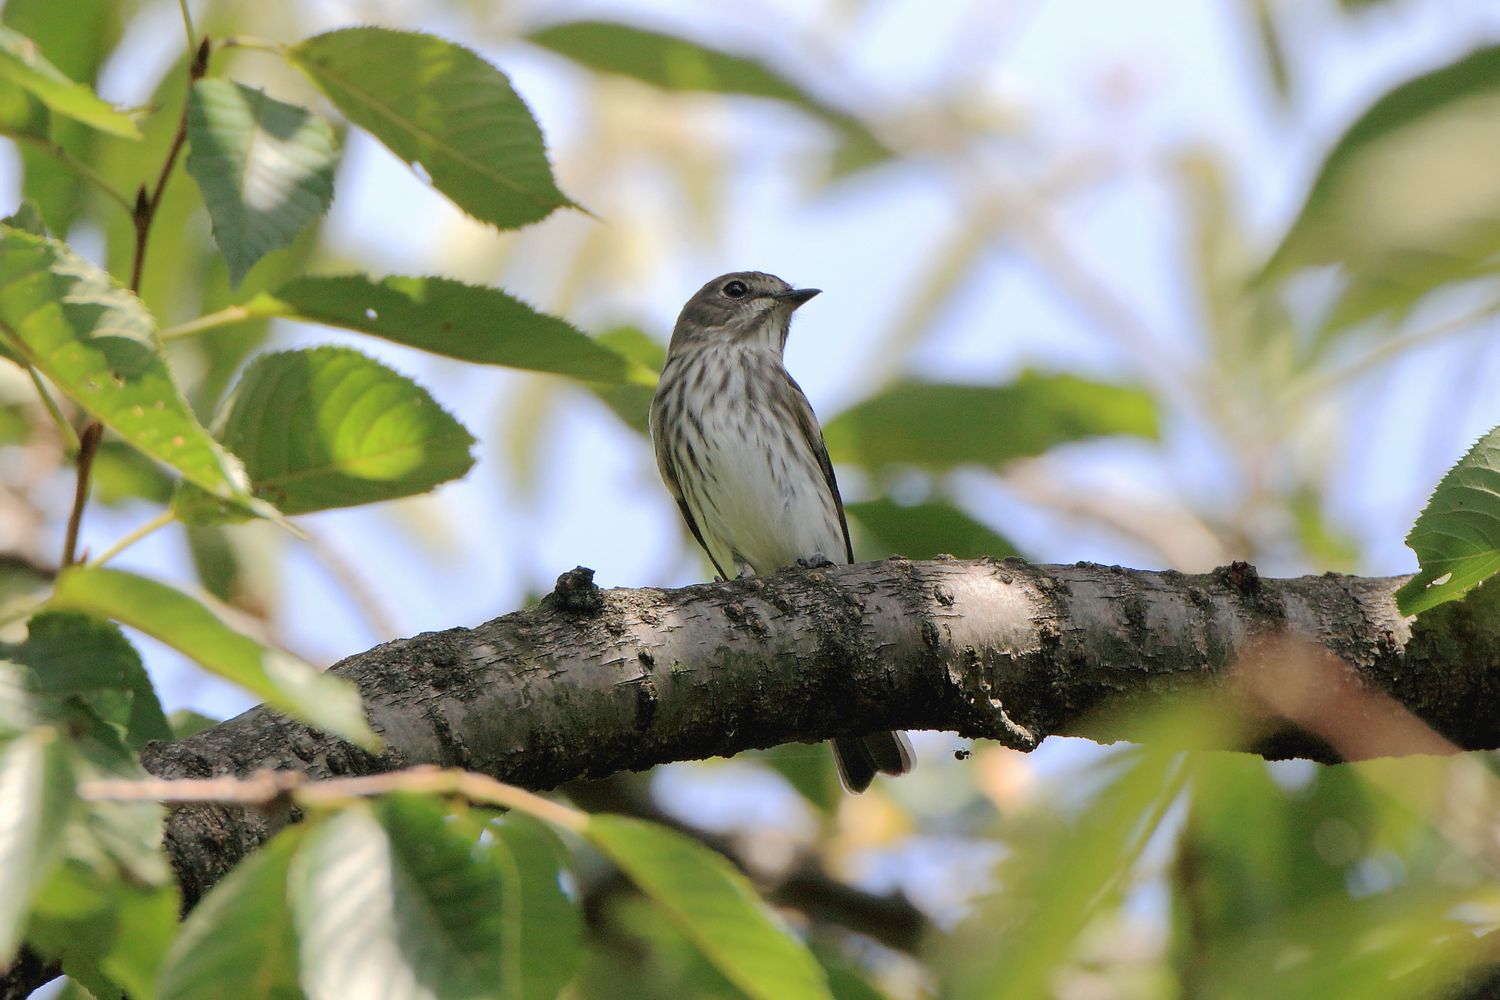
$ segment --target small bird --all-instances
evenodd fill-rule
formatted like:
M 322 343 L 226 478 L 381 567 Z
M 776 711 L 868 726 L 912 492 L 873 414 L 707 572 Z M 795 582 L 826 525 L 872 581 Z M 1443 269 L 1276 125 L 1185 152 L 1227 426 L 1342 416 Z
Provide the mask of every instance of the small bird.
M 842 501 L 820 427 L 805 394 L 784 368 L 783 355 L 793 312 L 820 292 L 816 289 L 796 289 L 776 276 L 759 272 L 734 272 L 709 281 L 688 301 L 677 320 L 650 413 L 650 426 L 660 473 L 689 528 L 723 579 L 772 573 L 788 566 L 854 562 Z M 912 769 L 912 747 L 901 732 L 878 732 L 863 736 L 839 737 L 832 742 L 840 778 L 849 792 L 864 792 L 878 771 L 897 776 Z

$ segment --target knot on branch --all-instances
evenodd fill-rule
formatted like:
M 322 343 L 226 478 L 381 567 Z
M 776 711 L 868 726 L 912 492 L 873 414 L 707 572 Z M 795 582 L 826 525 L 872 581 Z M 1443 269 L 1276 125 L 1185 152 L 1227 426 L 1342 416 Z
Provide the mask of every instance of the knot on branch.
M 1228 565 L 1216 568 L 1213 574 L 1219 582 L 1246 597 L 1253 597 L 1261 591 L 1261 582 L 1256 566 L 1244 561 L 1235 561 Z
M 563 613 L 579 616 L 595 616 L 604 610 L 604 593 L 594 582 L 595 570 L 582 566 L 578 566 L 558 576 L 551 596 L 555 607 Z

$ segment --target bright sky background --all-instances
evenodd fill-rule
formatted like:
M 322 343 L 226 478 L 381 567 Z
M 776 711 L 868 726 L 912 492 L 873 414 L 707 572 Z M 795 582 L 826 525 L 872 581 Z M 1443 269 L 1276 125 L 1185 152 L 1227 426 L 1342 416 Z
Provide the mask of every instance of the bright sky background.
M 1332 0 L 1289 2 L 1293 65 L 1307 115 L 1292 120 L 1271 102 L 1244 3 L 1233 0 L 975 2 L 872 2 L 856 21 L 857 63 L 813 81 L 833 99 L 857 105 L 865 92 L 919 101 L 946 81 L 958 54 L 991 53 L 973 84 L 997 108 L 1023 109 L 1049 148 L 1105 140 L 1128 167 L 1121 178 L 1059 210 L 1072 249 L 1168 342 L 1190 351 L 1195 319 L 1180 276 L 1179 217 L 1152 175 L 1163 156 L 1203 144 L 1222 152 L 1258 240 L 1268 250 L 1296 208 L 1326 145 L 1383 88 L 1500 34 L 1500 5 L 1460 2 L 1397 3 L 1344 27 Z M 320 563 L 292 544 L 280 597 L 288 645 L 324 663 L 388 638 L 477 622 L 514 609 L 576 563 L 593 567 L 602 586 L 678 585 L 702 579 L 642 442 L 581 391 L 564 386 L 561 406 L 546 410 L 539 481 L 529 488 L 508 474 L 506 423 L 537 379 L 433 358 L 370 339 L 308 328 L 284 331 L 286 343 L 351 342 L 425 383 L 481 440 L 479 464 L 466 480 L 418 503 L 307 517 L 309 530 L 361 576 L 393 620 L 394 635 L 375 634 Z M 728 101 L 710 122 L 704 141 L 734 158 L 729 217 L 717 242 L 671 224 L 626 246 L 563 314 L 590 331 L 632 321 L 664 340 L 683 300 L 714 273 L 752 267 L 826 290 L 794 326 L 787 362 L 825 420 L 861 397 L 890 362 L 869 351 L 935 246 L 957 225 L 942 175 L 920 164 L 882 168 L 814 199 L 785 170 L 786 156 L 827 140 L 802 114 L 754 101 Z M 337 256 L 372 274 L 433 271 L 499 284 L 544 308 L 558 309 L 556 278 L 545 251 L 573 245 L 589 227 L 618 225 L 675 204 L 678 196 L 650 177 L 614 179 L 632 198 L 601 199 L 591 191 L 579 109 L 586 77 L 559 58 L 517 45 L 491 46 L 465 38 L 509 74 L 549 137 L 564 189 L 603 218 L 560 212 L 523 236 L 528 262 L 494 268 L 496 239 L 465 219 L 372 140 L 351 132 L 328 233 Z M 1473 439 L 1500 421 L 1500 359 L 1468 338 L 1434 347 L 1352 387 L 1348 423 L 1308 429 L 1343 437 L 1331 495 L 1337 521 L 1367 545 L 1366 573 L 1402 573 L 1416 566 L 1401 540 L 1433 484 Z M 1022 261 L 997 252 L 962 290 L 916 358 L 913 374 L 992 381 L 1033 365 L 1126 380 L 1119 353 Z M 806 16 L 803 3 L 537 2 L 521 24 L 613 15 L 775 58 Z M 1172 427 L 1166 480 L 1140 444 L 1088 446 L 1072 462 L 1083 481 L 1222 498 L 1224 470 L 1205 441 Z M 1044 560 L 1147 564 L 1143 553 L 975 486 L 988 520 Z M 148 82 L 140 66 L 172 54 L 182 37 L 171 5 L 132 39 L 132 56 L 110 65 L 101 90 L 120 104 L 142 101 Z M 249 700 L 154 647 L 149 648 L 169 708 L 188 704 L 215 715 L 233 714 Z M 363 22 L 406 24 L 452 35 L 452 25 L 423 21 L 417 4 L 344 2 L 314 4 L 327 27 Z M 171 528 L 129 551 L 118 565 L 188 583 L 183 535 Z M 94 509 L 84 525 L 83 544 L 97 552 L 150 513 Z M 16 200 L 15 157 L 0 154 L 0 207 Z M 984 168 L 1024 168 L 1025 150 L 1007 149 Z M 1043 773 L 1069 756 L 1065 744 L 1035 755 Z M 397 527 L 415 525 L 439 556 L 418 550 Z M 954 741 L 936 736 L 918 745 L 931 756 Z M 258 527 L 268 547 L 287 544 L 272 527 Z M 1263 566 L 1270 574 L 1316 568 Z

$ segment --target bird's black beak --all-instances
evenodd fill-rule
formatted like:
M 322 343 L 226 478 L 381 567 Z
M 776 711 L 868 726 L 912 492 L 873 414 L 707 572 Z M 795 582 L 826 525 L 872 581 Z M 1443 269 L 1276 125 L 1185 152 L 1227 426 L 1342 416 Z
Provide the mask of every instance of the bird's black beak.
M 772 297 L 778 300 L 791 303 L 793 310 L 819 294 L 822 290 L 814 288 L 805 288 L 803 289 L 790 289 L 783 292 L 775 293 Z

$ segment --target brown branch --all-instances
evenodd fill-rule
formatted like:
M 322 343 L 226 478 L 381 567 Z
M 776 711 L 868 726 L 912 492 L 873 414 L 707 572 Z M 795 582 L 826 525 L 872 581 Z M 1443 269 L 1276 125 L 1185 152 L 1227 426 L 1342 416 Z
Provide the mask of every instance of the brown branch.
M 426 634 L 353 655 L 332 669 L 357 684 L 389 749 L 378 758 L 261 707 L 175 744 L 151 744 L 142 756 L 147 770 L 163 778 L 249 774 L 261 768 L 302 772 L 320 778 L 374 774 L 421 764 L 458 767 L 537 791 L 569 781 L 785 743 L 888 728 L 941 729 L 1029 750 L 1050 734 L 1148 739 L 1140 712 L 1180 699 L 1205 701 L 1254 721 L 1203 736 L 1198 744 L 1242 748 L 1246 739 L 1262 754 L 1324 760 L 1444 748 L 1357 706 L 1328 726 L 1293 702 L 1251 710 L 1232 671 L 1248 660 L 1285 662 L 1267 642 L 1279 636 L 1319 650 L 1353 691 L 1384 692 L 1458 749 L 1500 748 L 1500 651 L 1500 588 L 1485 588 L 1412 624 L 1395 610 L 1392 595 L 1406 578 L 1311 577 L 1263 581 L 1244 563 L 1196 576 L 1088 565 L 1032 566 L 1019 561 L 893 560 L 682 588 L 599 591 L 586 571 L 573 571 L 540 605 L 477 626 Z M 168 818 L 165 842 L 190 903 L 282 823 L 254 809 L 205 804 L 178 806 Z M 1285 678 L 1273 675 L 1272 693 L 1293 694 Z M 1301 724 L 1265 720 L 1279 713 Z
M 77 547 L 83 515 L 89 496 L 92 466 L 104 433 L 103 423 L 91 419 L 79 433 L 79 445 L 75 463 L 75 493 L 66 528 L 61 564 L 65 568 L 77 562 Z
M 188 64 L 188 89 L 178 127 L 154 187 L 148 194 L 144 186 L 138 191 L 132 214 L 135 230 L 135 243 L 130 284 L 131 291 L 139 293 L 142 281 L 145 257 L 152 224 L 163 197 L 165 189 L 186 140 L 192 86 L 206 74 L 211 50 L 211 40 L 205 36 Z

